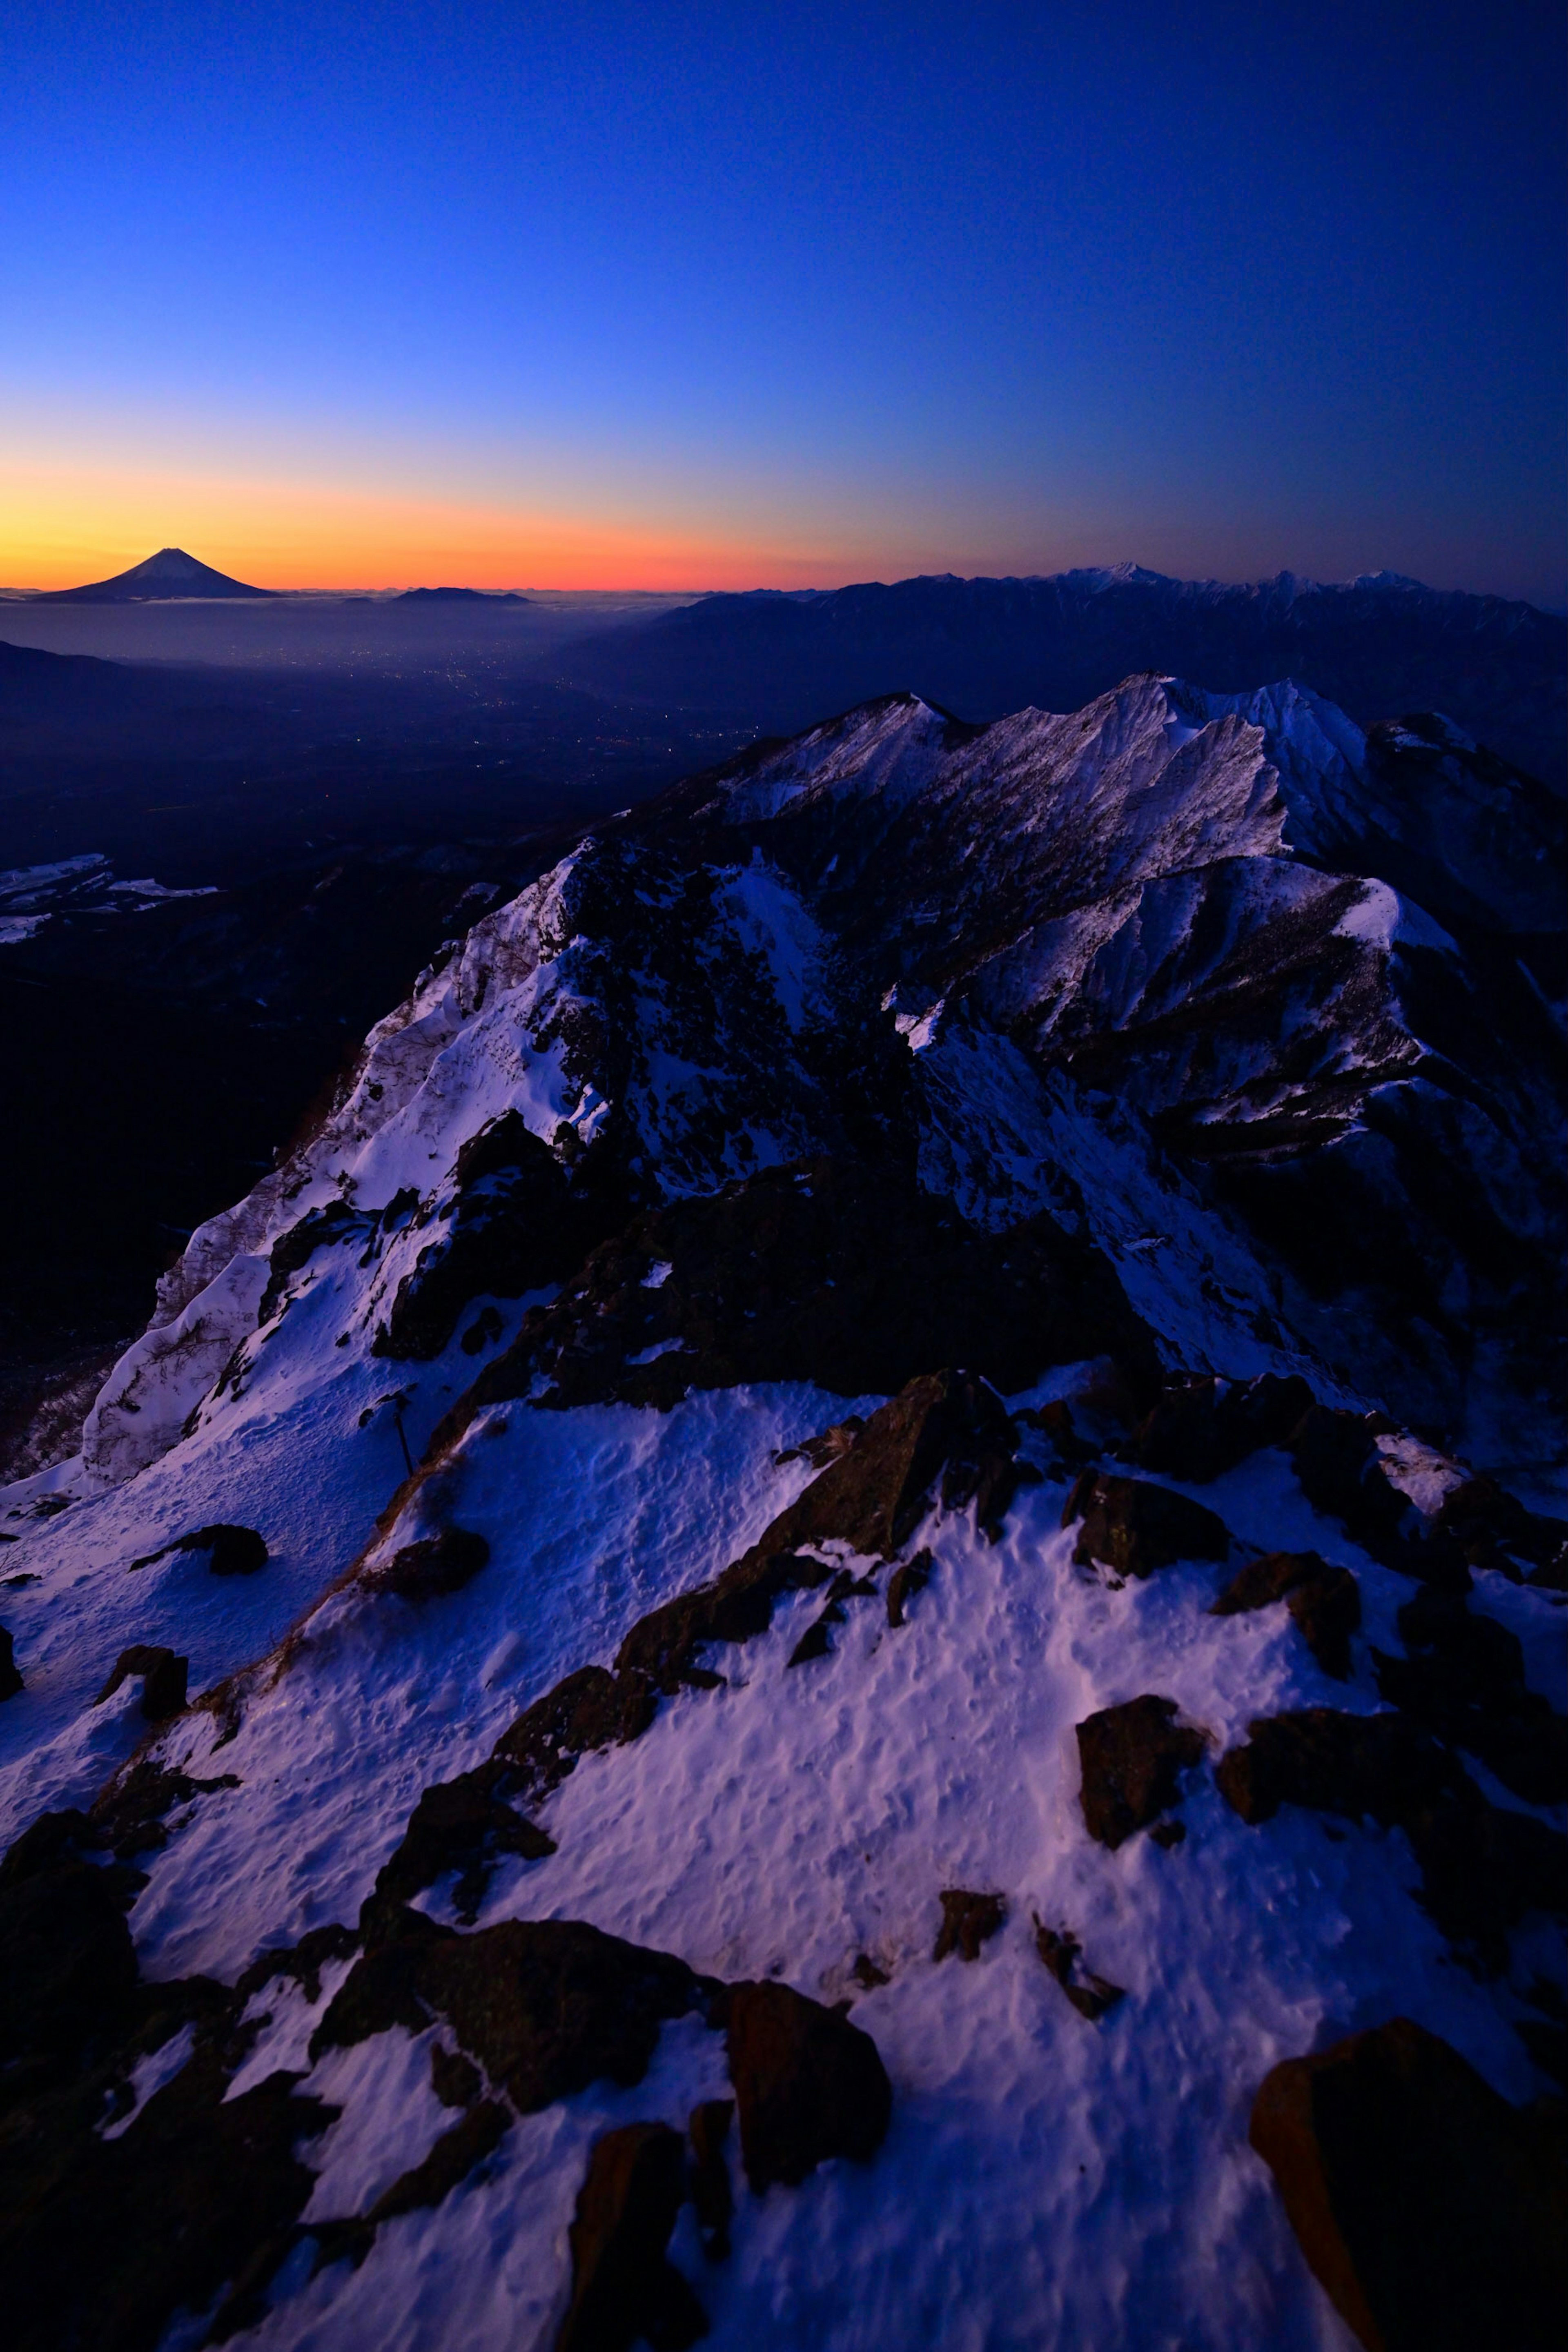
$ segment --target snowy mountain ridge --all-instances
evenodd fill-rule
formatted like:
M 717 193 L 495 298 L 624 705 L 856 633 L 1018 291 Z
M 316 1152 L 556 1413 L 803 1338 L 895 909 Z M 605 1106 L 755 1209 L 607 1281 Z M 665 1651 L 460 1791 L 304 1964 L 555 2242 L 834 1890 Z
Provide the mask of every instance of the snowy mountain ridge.
M 1139 676 L 1080 710 L 967 726 L 912 697 L 882 698 L 605 824 L 547 877 L 479 922 L 370 1034 L 339 1103 L 296 1153 L 192 1239 L 87 1420 L 80 1455 L 0 1494 L 12 1693 L 0 1708 L 0 1967 L 10 1969 L 0 2229 L 26 2346 L 672 2345 L 1111 2345 L 1246 2347 L 1471 2342 L 1478 2308 L 1541 2343 L 1561 2021 L 1568 1790 L 1560 1664 L 1564 1527 L 1543 1512 L 1561 1238 L 1555 803 L 1437 718 L 1368 730 L 1291 685 L 1231 698 Z M 1424 2166 L 1416 2225 L 1383 2203 L 1313 2103 L 1321 2069 L 1391 2179 Z M 88 2213 L 106 2218 L 90 2276 L 62 2260 Z M 149 2214 L 179 2219 L 155 2269 L 141 2254 Z M 1440 2250 L 1407 2276 L 1411 2226 Z

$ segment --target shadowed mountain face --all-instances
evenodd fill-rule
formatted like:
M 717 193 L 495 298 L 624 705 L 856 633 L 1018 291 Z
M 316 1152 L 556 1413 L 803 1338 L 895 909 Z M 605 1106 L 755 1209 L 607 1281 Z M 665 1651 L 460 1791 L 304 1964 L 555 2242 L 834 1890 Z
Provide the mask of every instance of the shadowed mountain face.
M 58 603 L 121 603 L 195 598 L 261 598 L 279 593 L 242 583 L 192 557 L 180 549 L 166 548 L 124 572 L 108 580 L 68 590 L 48 592 L 38 600 Z
M 741 711 L 782 734 L 877 695 L 907 689 L 972 721 L 987 721 L 1028 706 L 1069 712 L 1138 670 L 1175 675 L 1214 691 L 1247 692 L 1287 676 L 1336 702 L 1363 726 L 1405 710 L 1437 709 L 1524 770 L 1562 785 L 1568 703 L 1568 621 L 1504 599 L 1441 593 L 1385 574 L 1328 587 L 1286 575 L 1254 586 L 1185 583 L 1124 567 L 1031 579 L 917 578 L 889 586 L 872 583 L 822 594 L 722 594 L 568 649 L 562 672 L 598 691 Z

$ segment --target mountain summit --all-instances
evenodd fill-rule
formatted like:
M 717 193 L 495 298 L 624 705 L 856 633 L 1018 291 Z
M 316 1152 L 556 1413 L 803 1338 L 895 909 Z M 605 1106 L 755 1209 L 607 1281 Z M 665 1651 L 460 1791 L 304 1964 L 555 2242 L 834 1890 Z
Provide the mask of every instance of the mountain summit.
M 37 601 L 85 603 L 125 603 L 200 598 L 216 599 L 269 597 L 279 593 L 247 584 L 221 572 L 176 548 L 164 548 L 132 568 L 108 580 L 62 591 L 46 592 Z

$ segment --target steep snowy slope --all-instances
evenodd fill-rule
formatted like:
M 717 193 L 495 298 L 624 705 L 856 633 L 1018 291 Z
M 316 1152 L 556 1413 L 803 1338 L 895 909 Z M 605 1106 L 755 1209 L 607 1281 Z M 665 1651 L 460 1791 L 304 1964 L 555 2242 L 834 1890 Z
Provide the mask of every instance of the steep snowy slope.
M 1520 2346 L 1546 2341 L 1563 2021 L 1568 1746 L 1560 1670 L 1564 1527 L 1538 1510 L 1556 1251 L 1549 807 L 1436 721 L 1373 739 L 1295 688 L 1233 701 L 1142 677 L 1079 712 L 967 728 L 908 698 L 867 707 L 619 819 L 469 934 L 371 1034 L 346 1097 L 294 1159 L 195 1236 L 89 1417 L 80 1456 L 0 1495 L 6 1657 L 0 1659 L 0 2246 L 25 2347 L 589 2345 L 902 2346 L 1266 2347 L 1472 2343 L 1483 2310 Z

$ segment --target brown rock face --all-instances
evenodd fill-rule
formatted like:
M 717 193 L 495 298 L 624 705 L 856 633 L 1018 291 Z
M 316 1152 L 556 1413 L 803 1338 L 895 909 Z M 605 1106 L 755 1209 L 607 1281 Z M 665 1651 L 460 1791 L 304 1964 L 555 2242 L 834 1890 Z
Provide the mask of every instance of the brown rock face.
M 728 2063 L 739 2111 L 742 2158 L 750 2184 L 759 2194 L 775 2180 L 795 2186 L 820 2162 L 839 2155 L 868 2162 L 883 2141 L 890 2116 L 892 2090 L 873 2040 L 843 2017 L 776 1981 L 735 1984 L 729 1990 Z
M 1558 2344 L 1568 2295 L 1568 2168 L 1560 2117 L 1510 2108 L 1448 2045 L 1403 2018 L 1312 2056 L 1284 2062 L 1265 2079 L 1253 2107 L 1249 2138 L 1272 2170 L 1307 2263 L 1368 2352 L 1540 2352 Z
M 556 1851 L 554 1842 L 533 1823 L 486 1792 L 480 1772 L 426 1789 L 416 1805 L 401 1844 L 376 1877 L 375 1896 L 400 1906 L 452 1869 L 459 1873 L 455 1895 L 458 1916 L 470 1922 L 482 1901 L 491 1867 L 506 1853 L 530 1860 L 543 1859 Z
M 1083 1523 L 1074 1548 L 1074 1560 L 1082 1565 L 1104 1564 L 1120 1575 L 1143 1578 L 1184 1559 L 1226 1559 L 1229 1550 L 1229 1532 L 1215 1513 L 1166 1487 L 1151 1483 L 1086 1471 L 1076 1484 L 1064 1510 L 1063 1526 L 1081 1517 Z
M 1209 1612 L 1221 1616 L 1254 1611 L 1285 1599 L 1292 1618 L 1319 1664 L 1335 1678 L 1347 1679 L 1351 1669 L 1350 1639 L 1361 1623 L 1360 1587 L 1352 1572 L 1341 1567 L 1330 1567 L 1316 1552 L 1275 1552 L 1246 1564 L 1227 1584 Z
M 949 1888 L 942 1892 L 942 1920 L 931 1957 L 939 1962 L 955 1950 L 966 1963 L 979 1958 L 981 1947 L 999 1931 L 1007 1915 L 1004 1895 Z
M 663 2123 L 642 2121 L 608 2132 L 595 2143 L 570 2231 L 574 2286 L 570 2307 L 556 2339 L 556 2352 L 627 2352 L 638 2340 L 679 2352 L 707 2333 L 707 2317 L 687 2282 L 666 2259 L 666 2248 L 685 2193 L 685 2161 L 682 2137 Z
M 1180 1773 L 1201 1761 L 1206 1749 L 1202 1731 L 1175 1723 L 1176 1702 L 1153 1695 L 1095 1713 L 1076 1727 L 1082 1775 L 1081 1805 L 1089 1832 L 1113 1850 L 1138 1830 L 1146 1827 L 1180 1800 Z

